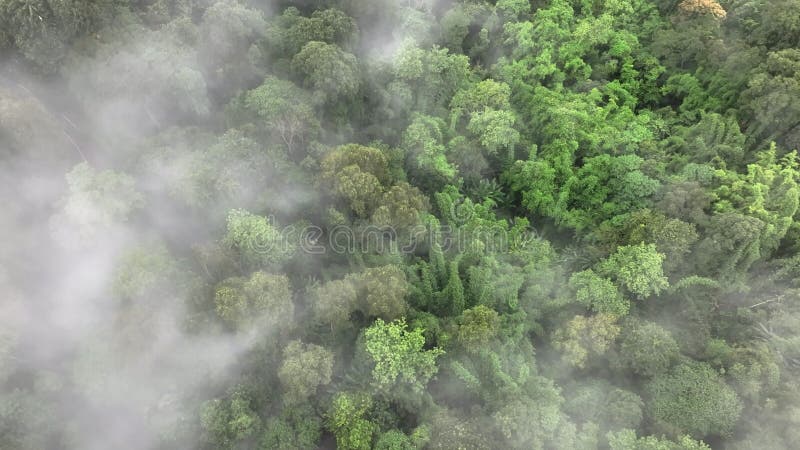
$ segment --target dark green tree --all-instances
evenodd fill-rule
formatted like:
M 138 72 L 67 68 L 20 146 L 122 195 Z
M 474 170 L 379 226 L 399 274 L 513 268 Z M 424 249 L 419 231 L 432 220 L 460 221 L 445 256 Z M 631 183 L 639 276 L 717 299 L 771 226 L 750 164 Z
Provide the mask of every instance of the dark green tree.
M 655 377 L 645 387 L 648 414 L 660 430 L 670 433 L 687 434 L 700 438 L 707 436 L 726 436 L 732 432 L 742 410 L 742 405 L 737 395 L 720 377 L 711 367 L 703 363 L 690 362 L 678 365 L 669 372 Z

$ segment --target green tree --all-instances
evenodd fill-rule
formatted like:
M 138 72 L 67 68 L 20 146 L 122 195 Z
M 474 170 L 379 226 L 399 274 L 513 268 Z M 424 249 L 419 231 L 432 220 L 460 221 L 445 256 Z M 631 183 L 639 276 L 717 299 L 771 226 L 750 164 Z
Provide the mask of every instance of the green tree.
M 698 272 L 712 276 L 728 282 L 741 282 L 742 277 L 761 256 L 760 248 L 761 237 L 766 225 L 762 220 L 735 212 L 714 214 L 706 231 L 706 236 L 698 245 L 697 252 L 699 256 L 697 262 Z
M 113 0 L 2 0 L 0 4 L 0 25 L 21 53 L 46 73 L 53 73 L 57 71 L 62 60 L 66 55 L 73 40 L 88 32 L 94 30 L 110 19 L 115 5 Z
M 274 18 L 267 29 L 265 41 L 260 44 L 277 57 L 291 57 L 298 53 L 306 43 L 316 41 L 337 44 L 344 48 L 348 48 L 355 44 L 358 38 L 359 30 L 355 20 L 340 10 L 334 8 L 314 10 L 310 17 L 304 17 L 296 7 L 290 7 L 285 9 L 281 15 Z
M 711 210 L 712 196 L 698 181 L 682 181 L 674 180 L 662 187 L 662 197 L 657 204 L 658 208 L 667 215 L 692 223 L 703 225 L 707 224 L 708 220 L 708 216 L 707 212 Z
M 755 344 L 751 346 L 732 349 L 729 359 L 725 364 L 728 378 L 732 386 L 743 400 L 752 403 L 759 404 L 765 401 L 770 394 L 776 391 L 782 373 L 773 350 L 764 345 Z
M 601 155 L 586 160 L 583 166 L 575 172 L 575 177 L 566 183 L 570 194 L 570 204 L 575 205 L 570 210 L 570 221 L 578 230 L 590 224 L 596 224 L 620 214 L 642 208 L 647 205 L 647 199 L 658 191 L 659 182 L 644 174 L 641 170 L 643 160 L 639 157 L 632 155 L 613 157 Z
M 32 450 L 46 446 L 48 441 L 57 442 L 60 438 L 54 434 L 57 432 L 46 424 L 55 419 L 53 410 L 57 405 L 48 400 L 48 394 L 53 394 L 58 392 L 47 392 L 51 389 L 25 389 L 15 388 L 5 390 L 0 396 L 0 445 L 9 448 L 17 448 L 23 450 Z M 41 375 L 37 375 L 36 386 L 41 384 Z
M 139 247 L 131 251 L 122 258 L 115 268 L 112 285 L 114 294 L 125 300 L 140 300 L 155 295 L 163 295 L 170 291 L 178 288 L 180 279 L 180 266 L 171 256 L 165 246 L 161 245 Z
M 512 193 L 518 193 L 521 197 L 521 204 L 528 209 L 538 214 L 558 220 L 563 221 L 567 219 L 566 203 L 569 195 L 568 191 L 558 189 L 561 177 L 559 171 L 546 161 L 536 159 L 533 153 L 528 161 L 516 161 L 503 176 Z
M 330 180 L 334 178 L 338 172 L 349 166 L 356 166 L 362 171 L 373 175 L 381 185 L 390 185 L 392 180 L 390 171 L 388 155 L 383 151 L 377 148 L 354 144 L 348 144 L 337 147 L 328 153 L 321 163 L 321 175 L 324 180 Z
M 142 164 L 148 174 L 151 170 L 160 173 L 167 166 L 170 175 L 159 178 L 159 188 L 163 188 L 177 200 L 198 211 L 228 211 L 232 206 L 245 207 L 259 205 L 259 198 L 269 185 L 263 174 L 276 172 L 287 165 L 287 158 L 284 151 L 276 152 L 265 152 L 263 146 L 242 131 L 233 128 L 217 138 L 193 128 L 168 130 L 154 139 L 152 150 L 144 157 Z
M 474 30 L 470 30 L 470 26 L 476 27 L 480 25 L 480 20 L 487 12 L 487 5 L 479 4 L 467 3 L 465 4 L 456 4 L 443 15 L 440 21 L 442 40 L 446 43 L 448 48 L 456 53 L 462 53 L 472 55 L 476 55 L 479 49 L 486 46 L 486 32 L 482 31 L 476 36 Z
M 612 281 L 608 278 L 603 278 L 590 269 L 573 274 L 569 281 L 571 287 L 576 290 L 576 298 L 578 302 L 592 309 L 594 312 L 613 315 L 617 317 L 623 317 L 628 314 L 630 307 L 630 302 L 624 298 Z
M 457 336 L 458 341 L 469 351 L 476 351 L 487 344 L 498 334 L 500 323 L 499 316 L 497 312 L 483 305 L 479 305 L 464 311 L 459 321 L 459 326 Z
M 639 298 L 646 298 L 652 295 L 657 295 L 669 285 L 667 279 L 663 274 L 662 264 L 665 256 L 658 252 L 654 244 L 640 244 L 619 247 L 614 254 L 600 264 L 599 268 L 601 272 L 612 276 L 616 279 L 617 283 Z
M 292 243 L 287 241 L 278 229 L 265 217 L 256 215 L 240 209 L 235 209 L 228 212 L 227 223 L 227 232 L 223 240 L 224 245 L 235 252 L 240 258 L 245 267 L 256 268 L 282 265 L 294 254 L 295 250 Z
M 591 235 L 599 240 L 603 251 L 610 252 L 620 245 L 627 245 L 645 243 L 652 243 L 656 245 L 657 250 L 665 255 L 664 264 L 665 271 L 682 269 L 683 260 L 692 249 L 699 238 L 695 225 L 678 219 L 672 219 L 646 208 L 626 214 L 618 216 L 600 225 Z
M 385 153 L 378 149 L 354 144 L 349 144 L 333 149 L 321 162 L 321 183 L 332 189 L 335 196 L 346 201 L 352 210 L 359 216 L 366 217 L 376 208 L 383 194 L 385 186 L 390 183 L 389 160 Z
M 97 46 L 90 54 L 78 53 L 69 59 L 65 72 L 70 88 L 79 98 L 81 103 L 87 110 L 96 111 L 104 118 L 105 127 L 98 127 L 96 134 L 112 139 L 124 136 L 133 139 L 141 138 L 143 131 L 163 128 L 181 123 L 182 119 L 207 117 L 211 107 L 207 83 L 197 56 L 197 50 L 192 46 L 197 32 L 195 25 L 187 18 L 182 18 L 155 30 L 151 30 L 134 21 L 125 23 L 122 30 L 114 28 L 103 30 L 103 39 L 93 43 Z M 138 128 L 120 126 L 121 117 L 129 121 L 136 121 L 142 125 Z M 125 38 L 133 35 L 137 38 L 132 40 Z
M 74 163 L 74 155 L 63 152 L 64 148 L 70 148 L 69 135 L 64 134 L 62 127 L 57 118 L 40 100 L 24 92 L 15 92 L 11 89 L 5 88 L 0 88 L 0 94 L 3 98 L 2 108 L 0 108 L 0 154 L 5 159 L 14 157 L 17 164 L 29 162 L 40 168 L 45 160 L 62 170 L 63 167 Z M 21 155 L 26 155 L 26 159 L 20 159 Z
M 470 115 L 476 112 L 480 112 L 486 109 L 504 110 L 511 107 L 510 101 L 511 89 L 508 84 L 491 79 L 487 79 L 475 84 L 467 89 L 463 89 L 455 94 L 450 104 L 451 112 L 451 122 L 455 125 L 462 117 L 467 116 L 467 120 Z
M 605 154 L 585 159 L 584 163 L 578 170 L 573 170 L 571 162 L 578 147 L 578 142 L 566 143 L 559 138 L 559 147 L 548 151 L 542 158 L 532 151 L 528 161 L 516 161 L 504 175 L 512 191 L 521 193 L 523 206 L 538 214 L 555 219 L 557 223 L 572 227 L 580 231 L 593 228 L 605 221 L 622 214 L 646 207 L 650 197 L 658 191 L 661 183 L 642 172 L 643 159 L 634 155 L 612 156 Z
M 97 171 L 87 163 L 79 163 L 66 176 L 68 191 L 61 201 L 58 212 L 50 219 L 51 231 L 58 242 L 68 247 L 88 245 L 93 240 L 101 237 L 101 233 L 113 232 L 114 228 L 124 225 L 133 213 L 144 206 L 144 198 L 136 189 L 135 180 L 126 174 L 110 170 Z
M 335 192 L 348 201 L 352 210 L 359 216 L 365 217 L 369 215 L 378 205 L 383 193 L 383 187 L 375 176 L 370 173 L 361 171 L 358 166 L 352 165 L 344 168 L 338 174 L 334 182 L 334 186 Z
M 327 415 L 326 425 L 336 438 L 337 448 L 349 450 L 371 450 L 374 436 L 378 430 L 378 425 L 365 418 L 372 405 L 372 400 L 368 395 L 361 393 L 339 392 L 334 397 Z
M 284 275 L 274 275 L 259 271 L 252 274 L 249 280 L 237 277 L 225 280 L 216 288 L 214 300 L 217 314 L 228 324 L 237 329 L 246 329 L 262 324 L 271 327 L 283 328 L 291 323 L 294 310 L 288 278 Z
M 448 50 L 435 46 L 428 50 L 419 47 L 414 41 L 405 40 L 394 58 L 394 74 L 401 81 L 412 88 L 415 106 L 415 110 L 423 114 L 429 114 L 434 112 L 436 107 L 446 107 L 452 97 L 470 78 L 469 59 L 466 55 L 452 54 Z
M 467 130 L 475 135 L 488 152 L 492 154 L 497 153 L 499 149 L 513 149 L 520 139 L 520 135 L 514 127 L 517 117 L 511 109 L 510 100 L 511 88 L 506 84 L 489 79 L 480 82 L 469 89 L 460 91 L 454 96 L 451 102 L 451 127 L 455 128 L 457 124 L 464 115 L 468 118 Z
M 645 386 L 648 413 L 660 430 L 672 433 L 685 433 L 700 438 L 707 436 L 726 436 L 732 432 L 742 410 L 742 405 L 737 395 L 719 376 L 711 367 L 704 363 L 684 363 L 675 367 L 668 373 L 656 376 Z
M 198 28 L 199 40 L 199 58 L 205 69 L 205 75 L 210 88 L 226 98 L 258 77 L 258 71 L 254 64 L 253 52 L 257 49 L 253 45 L 266 26 L 263 14 L 258 10 L 249 8 L 238 2 L 232 1 L 217 1 L 205 10 Z
M 620 343 L 620 356 L 622 363 L 636 373 L 645 376 L 652 377 L 666 372 L 679 355 L 679 349 L 678 345 L 669 332 L 655 323 L 630 320 L 624 326 Z
M 380 387 L 387 388 L 399 382 L 411 386 L 413 390 L 421 391 L 438 370 L 435 359 L 444 352 L 436 347 L 430 350 L 424 350 L 425 339 L 421 329 L 407 330 L 406 321 L 402 319 L 387 323 L 378 318 L 365 332 L 367 351 L 375 363 L 373 371 L 373 378 Z
M 301 148 L 314 138 L 319 128 L 319 123 L 314 111 L 311 95 L 299 88 L 291 82 L 268 76 L 260 86 L 244 94 L 240 101 L 247 110 L 259 118 L 273 135 L 280 138 L 279 144 L 284 145 L 288 154 L 294 154 L 297 148 Z
M 463 312 L 466 303 L 465 298 L 463 283 L 460 276 L 459 269 L 459 260 L 450 262 L 449 275 L 446 284 L 440 294 L 440 302 L 444 311 L 448 312 L 454 316 L 458 316 Z
M 475 418 L 457 416 L 454 412 L 444 408 L 441 408 L 434 411 L 433 417 L 431 419 L 431 438 L 427 448 L 438 450 L 442 450 L 454 448 L 466 448 L 480 450 L 487 450 L 493 448 L 492 443 L 489 438 L 480 432 L 480 426 L 484 425 Z
M 414 450 L 421 447 L 415 444 L 413 437 L 409 436 L 398 430 L 394 429 L 381 434 L 377 440 L 373 448 L 376 450 Z
M 115 325 L 114 341 L 116 345 L 126 349 L 126 353 L 134 357 L 144 357 L 163 336 L 161 332 L 154 332 L 163 321 L 181 311 L 189 304 L 203 297 L 200 280 L 188 270 L 184 262 L 173 257 L 163 244 L 154 242 L 134 247 L 127 250 L 119 257 L 111 274 L 111 293 L 114 300 L 113 317 Z
M 519 132 L 515 128 L 516 117 L 512 111 L 502 111 L 486 109 L 485 111 L 474 113 L 467 127 L 470 132 L 476 134 L 480 143 L 485 147 L 490 154 L 495 154 L 501 149 L 508 149 L 513 150 L 515 146 L 520 140 Z
M 260 428 L 261 422 L 254 409 L 252 394 L 247 388 L 241 385 L 237 385 L 230 390 L 225 398 L 219 398 L 207 401 L 203 404 L 200 419 L 202 428 L 204 433 L 203 437 L 208 442 L 222 449 L 235 448 L 236 444 L 254 436 Z
M 607 437 L 611 450 L 707 450 L 711 448 L 703 442 L 694 440 L 687 436 L 683 436 L 676 442 L 670 441 L 666 439 L 653 436 L 637 437 L 635 431 L 631 429 L 626 429 L 616 432 L 608 432 Z
M 589 356 L 597 356 L 605 353 L 620 332 L 620 327 L 615 323 L 616 317 L 611 315 L 603 314 L 599 314 L 592 316 L 577 315 L 561 328 L 557 329 L 553 336 L 552 341 L 555 348 L 562 352 L 563 360 L 579 368 L 584 368 Z
M 603 430 L 607 429 L 614 430 L 624 428 L 637 428 L 642 423 L 644 403 L 638 395 L 630 391 L 615 387 L 603 379 L 592 379 L 566 385 L 564 390 L 566 399 L 564 407 L 564 411 L 577 423 L 595 423 Z
M 523 18 L 532 12 L 530 2 L 523 0 L 498 0 L 495 5 L 497 11 L 501 12 L 504 16 L 518 18 Z
M 260 449 L 269 450 L 277 448 L 295 450 L 312 450 L 318 448 L 322 433 L 323 422 L 309 405 L 304 405 L 284 409 L 279 416 L 273 416 L 264 423 L 264 433 L 261 440 Z
M 800 202 L 800 188 L 797 183 L 800 176 L 796 151 L 787 154 L 778 162 L 774 143 L 769 150 L 758 153 L 758 163 L 748 165 L 746 175 L 723 171 L 716 171 L 721 185 L 715 191 L 718 200 L 714 206 L 715 210 L 721 213 L 739 211 L 764 222 L 765 226 L 760 238 L 760 255 L 765 258 L 776 249 L 792 224 Z
M 351 277 L 358 290 L 363 312 L 369 317 L 376 317 L 391 321 L 404 316 L 408 308 L 405 298 L 409 290 L 407 279 L 403 269 L 395 264 L 368 269 L 355 277 Z
M 444 133 L 445 125 L 444 121 L 434 117 L 416 114 L 411 123 L 403 134 L 402 141 L 402 146 L 406 153 L 413 161 L 415 170 L 422 175 L 437 177 L 444 181 L 448 181 L 456 175 L 456 168 L 447 160 L 444 142 L 445 137 Z
M 381 226 L 391 226 L 395 231 L 399 232 L 411 228 L 420 223 L 422 215 L 426 213 L 428 209 L 428 199 L 423 195 L 419 189 L 407 183 L 403 182 L 395 185 L 391 187 L 384 193 L 379 207 L 374 212 L 372 216 L 372 223 Z
M 311 41 L 303 46 L 301 50 L 292 60 L 292 69 L 302 76 L 306 85 L 314 90 L 316 96 L 324 101 L 336 101 L 342 98 L 349 98 L 355 96 L 359 89 L 361 81 L 361 75 L 357 60 L 355 56 L 342 50 L 334 44 L 316 41 Z
M 329 281 L 315 288 L 311 291 L 309 297 L 312 310 L 312 316 L 316 322 L 329 325 L 332 330 L 349 326 L 348 320 L 351 314 L 357 307 L 357 289 L 349 279 Z
M 317 386 L 326 385 L 331 381 L 333 362 L 333 353 L 323 347 L 313 344 L 306 344 L 296 340 L 288 343 L 283 352 L 284 361 L 278 371 L 278 377 L 285 390 L 284 397 L 284 403 L 291 405 L 303 402 L 316 393 Z
M 800 110 L 795 102 L 790 100 L 800 94 L 800 48 L 788 48 L 769 53 L 763 68 L 749 80 L 748 88 L 741 93 L 742 110 L 750 120 L 745 130 L 752 146 L 764 148 L 773 140 L 789 149 L 797 149 L 800 142 L 800 133 L 797 128 L 800 121 Z
M 746 136 L 741 131 L 734 115 L 723 116 L 716 113 L 707 113 L 702 115 L 701 120 L 689 127 L 679 127 L 680 132 L 674 136 L 665 140 L 660 144 L 668 146 L 671 151 L 683 153 L 690 161 L 703 164 L 712 162 L 716 165 L 731 168 L 739 166 L 744 158 Z
M 534 386 L 528 386 L 531 390 L 530 395 L 523 395 L 508 399 L 491 417 L 504 441 L 504 447 L 516 449 L 535 449 L 554 448 L 562 437 L 560 428 L 565 422 L 560 409 L 563 402 L 559 389 L 549 380 L 541 379 L 536 382 Z

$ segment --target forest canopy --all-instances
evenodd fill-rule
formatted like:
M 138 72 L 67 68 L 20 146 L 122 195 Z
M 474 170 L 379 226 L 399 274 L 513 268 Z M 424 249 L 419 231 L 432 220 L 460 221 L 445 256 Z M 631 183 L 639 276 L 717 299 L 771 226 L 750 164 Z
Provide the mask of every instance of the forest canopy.
M 302 449 L 391 450 L 436 449 L 791 450 L 800 442 L 800 8 L 797 0 L 0 0 L 0 295 L 0 449 Z

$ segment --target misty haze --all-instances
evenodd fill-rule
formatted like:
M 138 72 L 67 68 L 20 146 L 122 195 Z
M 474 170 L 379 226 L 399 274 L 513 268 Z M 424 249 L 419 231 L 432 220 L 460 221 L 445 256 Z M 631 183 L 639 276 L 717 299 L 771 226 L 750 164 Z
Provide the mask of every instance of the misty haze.
M 792 450 L 800 448 L 800 56 L 800 0 L 0 0 L 0 450 L 348 450 L 594 450 Z

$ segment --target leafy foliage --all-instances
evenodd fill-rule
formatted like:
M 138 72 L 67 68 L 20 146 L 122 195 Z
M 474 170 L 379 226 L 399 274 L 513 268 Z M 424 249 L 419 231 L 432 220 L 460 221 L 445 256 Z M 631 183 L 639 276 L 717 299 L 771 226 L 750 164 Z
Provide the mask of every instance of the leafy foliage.
M 403 319 L 388 323 L 378 318 L 373 325 L 365 331 L 366 343 L 366 350 L 374 361 L 373 377 L 379 386 L 388 387 L 396 383 L 406 383 L 418 390 L 422 389 L 435 374 L 437 370 L 435 362 L 437 357 L 445 352 L 439 349 L 423 350 L 425 340 L 420 329 L 407 330 L 407 325 Z
M 710 449 L 795 448 L 800 440 L 800 309 L 796 306 L 800 276 L 800 164 L 800 3 L 796 0 L 452 0 L 319 0 L 267 2 L 244 0 L 0 0 L 0 159 L 3 243 L 0 255 L 0 447 L 18 449 L 115 447 L 229 449 L 353 449 Z
M 726 435 L 731 433 L 742 409 L 741 403 L 735 392 L 720 379 L 717 373 L 707 365 L 702 363 L 686 363 L 677 366 L 667 374 L 658 376 L 648 383 L 646 390 L 649 397 L 648 412 L 659 427 L 665 431 L 684 430 L 697 437 L 712 435 Z

